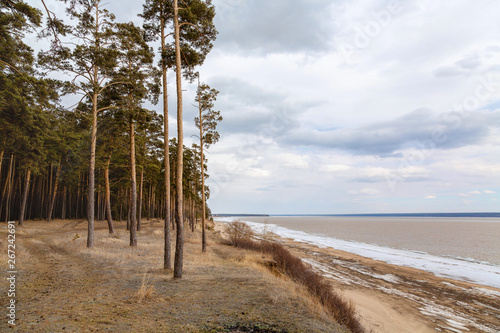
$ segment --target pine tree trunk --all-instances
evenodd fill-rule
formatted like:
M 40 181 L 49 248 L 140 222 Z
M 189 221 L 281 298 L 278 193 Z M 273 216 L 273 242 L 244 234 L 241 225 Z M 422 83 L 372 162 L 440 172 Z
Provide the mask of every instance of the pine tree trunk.
M 175 39 L 176 65 L 177 106 L 177 132 L 178 136 L 177 157 L 177 175 L 176 179 L 177 197 L 176 224 L 177 228 L 176 239 L 176 248 L 174 262 L 174 278 L 182 278 L 183 268 L 183 255 L 184 239 L 183 235 L 184 227 L 183 223 L 184 218 L 183 213 L 183 190 L 182 186 L 183 176 L 183 123 L 182 78 L 180 39 L 180 28 L 178 16 L 178 0 L 174 0 L 174 17 Z
M 57 192 L 59 179 L 61 170 L 61 160 L 59 160 L 56 174 L 55 179 L 55 183 L 53 188 L 53 192 L 51 196 L 50 203 L 50 205 L 47 217 L 47 222 L 50 222 L 51 220 L 54 206 Z
M 202 215 L 201 217 L 202 221 L 202 252 L 206 252 L 206 240 L 205 211 L 205 200 L 206 202 L 205 193 L 205 187 L 204 164 L 204 157 L 203 144 L 204 146 L 203 137 L 203 122 L 201 105 L 199 106 L 200 136 L 200 161 L 201 171 L 202 189 L 201 187 L 202 193 L 202 201 L 201 205 Z
M 153 184 L 152 188 L 151 201 L 151 218 L 153 218 L 154 219 L 156 215 L 155 216 L 156 201 L 155 203 L 156 198 L 155 193 L 155 187 Z
M 138 209 L 137 226 L 137 230 L 139 231 L 141 227 L 142 210 L 142 206 L 143 188 L 144 168 L 144 167 L 142 167 L 141 170 L 141 176 L 139 192 L 139 200 Z
M 148 209 L 147 220 L 149 221 L 151 217 L 152 198 L 152 187 L 150 183 L 149 187 L 148 200 Z
M 2 172 L 3 158 L 4 154 L 4 150 L 3 150 L 1 151 L 0 152 L 0 189 L 1 187 L 1 181 L 2 177 L 1 177 L 2 175 L 1 170 Z M 1 201 L 1 197 L 0 199 Z
M 11 176 L 13 164 L 13 160 L 14 160 L 13 154 L 11 154 L 11 155 L 8 172 L 7 171 L 7 176 L 5 184 L 2 192 L 2 196 L 0 199 L 0 218 L 1 218 L 3 210 L 4 204 L 4 199 L 5 201 L 5 206 L 9 205 L 8 204 L 6 196 Z M 7 221 L 7 216 L 5 219 L 6 223 Z
M 89 175 L 87 211 L 88 230 L 87 245 L 88 248 L 94 248 L 94 225 L 95 203 L 95 168 L 96 152 L 97 130 L 97 93 L 93 93 L 93 119 L 91 135 L 91 151 L 90 158 Z M 97 77 L 97 67 L 95 67 L 94 73 L 94 77 Z
M 192 225 L 192 230 L 194 233 L 196 221 L 195 205 L 196 203 L 196 188 L 193 181 L 193 196 L 191 202 L 191 207 Z
M 48 200 L 46 203 L 46 212 L 48 215 L 48 212 L 50 208 L 51 199 L 52 195 L 53 177 L 53 163 L 51 162 L 49 167 L 48 178 L 48 193 L 47 198 L 48 196 Z
M 80 180 L 81 178 L 79 173 L 79 180 L 77 186 L 77 192 L 75 208 L 75 219 L 78 219 L 79 217 L 79 208 L 80 198 L 81 192 L 80 194 L 81 189 L 80 184 Z
M 14 170 L 13 172 L 14 166 L 14 156 L 12 153 L 11 156 L 8 173 L 7 178 L 2 196 L 2 198 L 5 198 L 5 217 L 4 221 L 7 223 L 9 218 L 10 202 L 10 196 L 12 185 L 12 181 Z M 0 207 L 0 214 L 1 212 L 1 205 Z
M 34 178 L 33 182 L 33 186 L 31 186 L 31 193 L 29 196 L 30 199 L 29 202 L 28 214 L 27 215 L 28 219 L 32 219 L 33 213 L 33 206 L 35 191 L 36 178 Z
M 98 187 L 96 193 L 96 197 L 97 202 L 96 205 L 96 210 L 95 214 L 96 218 L 96 221 L 100 221 L 101 219 L 101 194 L 100 187 Z
M 40 196 L 41 198 L 40 203 L 39 219 L 42 220 L 44 215 L 43 216 L 45 205 L 46 207 L 45 201 L 46 203 L 46 189 L 48 181 L 49 174 L 47 174 L 47 176 L 42 178 L 42 185 L 40 191 Z
M 112 217 L 111 208 L 110 189 L 109 172 L 111 156 L 110 154 L 107 159 L 106 168 L 104 172 L 105 181 L 106 201 L 106 218 L 107 218 L 109 234 L 113 235 L 114 233 L 114 227 Z
M 10 219 L 12 204 L 12 191 L 15 186 L 15 173 L 16 165 L 14 155 L 13 158 L 13 165 L 11 174 L 11 178 L 9 182 L 9 185 L 7 193 L 7 197 L 6 214 L 6 218 L 5 223 L 9 219 Z
M 68 194 L 68 203 L 69 201 L 68 210 L 68 216 L 71 221 L 72 217 L 72 191 L 70 190 Z
M 137 196 L 136 173 L 135 148 L 135 134 L 134 123 L 132 118 L 130 118 L 130 154 L 131 176 L 131 205 L 130 214 L 131 218 L 130 225 L 130 246 L 137 246 L 137 218 L 136 220 L 137 212 Z
M 62 202 L 61 218 L 63 221 L 66 217 L 66 210 L 67 202 L 66 204 L 67 194 L 67 187 L 65 186 L 63 187 Z
M 130 229 L 130 225 L 131 209 L 130 211 L 131 203 L 131 191 L 129 188 L 127 191 L 128 198 L 127 196 L 127 224 L 126 228 L 128 232 Z
M 176 208 L 175 202 L 177 196 L 176 194 L 175 187 L 173 190 L 173 194 L 171 197 L 171 226 L 172 230 L 175 230 L 175 226 L 176 226 L 175 222 Z
M 27 198 L 29 190 L 31 171 L 29 168 L 26 172 L 26 176 L 24 186 L 21 202 L 20 212 L 19 219 L 19 225 L 23 225 L 25 213 Z
M 122 222 L 123 204 L 123 194 L 122 190 L 119 190 L 120 206 L 120 208 L 119 221 Z

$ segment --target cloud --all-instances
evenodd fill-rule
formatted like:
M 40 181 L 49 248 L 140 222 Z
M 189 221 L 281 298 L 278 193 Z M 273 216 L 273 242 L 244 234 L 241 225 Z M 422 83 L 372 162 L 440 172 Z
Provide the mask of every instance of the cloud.
M 321 171 L 327 172 L 330 173 L 336 173 L 343 172 L 351 170 L 351 167 L 347 165 L 339 164 L 328 164 L 330 165 L 326 165 L 322 166 Z
M 473 113 L 467 114 L 467 118 L 457 113 L 450 113 L 437 115 L 426 109 L 418 109 L 393 120 L 364 126 L 357 128 L 349 128 L 326 131 L 300 129 L 282 140 L 287 143 L 293 145 L 314 146 L 326 148 L 347 150 L 355 154 L 363 154 L 383 156 L 393 156 L 403 149 L 413 149 L 422 150 L 439 148 L 444 150 L 482 143 L 489 136 L 491 127 L 500 127 L 500 111 L 493 112 L 487 111 L 477 111 Z
M 477 195 L 488 194 L 495 194 L 495 192 L 490 190 L 485 190 L 481 191 L 477 190 L 471 190 L 473 191 L 463 192 L 459 193 L 459 197 L 468 197 Z
M 364 188 L 360 190 L 352 190 L 348 191 L 349 194 L 354 195 L 373 196 L 380 194 L 380 191 L 376 189 L 372 188 Z
M 220 131 L 225 134 L 244 133 L 252 134 L 261 137 L 261 140 L 267 141 L 272 140 L 294 130 L 298 125 L 297 117 L 303 112 L 309 108 L 316 106 L 319 102 L 309 101 L 301 101 L 293 100 L 293 97 L 283 92 L 262 85 L 258 85 L 235 78 L 225 77 L 216 77 L 211 80 L 210 85 L 221 91 L 217 101 L 216 108 L 223 110 L 223 115 L 224 119 L 219 126 Z
M 489 64 L 493 58 L 497 57 L 500 52 L 500 47 L 496 45 L 490 45 L 463 56 L 452 64 L 441 65 L 433 71 L 436 77 L 445 77 L 468 76 L 475 72 L 487 71 L 493 69 Z
M 460 69 L 453 66 L 441 66 L 434 70 L 434 75 L 437 77 L 451 77 L 460 76 L 465 74 L 463 70 Z
M 215 0 L 217 14 L 215 19 L 215 23 L 219 30 L 219 34 L 216 46 L 233 52 L 259 54 L 301 52 L 321 52 L 329 49 L 333 24 L 332 11 L 332 2 L 328 0 L 298 0 L 291 3 L 287 0 L 277 0 L 273 1 L 261 0 L 244 1 L 240 0 Z
M 356 47 L 355 39 L 358 29 L 364 30 L 390 2 L 315 1 L 213 0 L 217 8 L 216 25 L 220 32 L 214 48 L 202 70 L 210 85 L 221 91 L 216 104 L 225 118 L 218 128 L 222 140 L 210 150 L 209 166 L 213 188 L 221 187 L 220 197 L 213 196 L 210 203 L 218 211 L 228 210 L 282 212 L 312 212 L 338 210 L 353 212 L 434 210 L 436 201 L 446 194 L 447 210 L 487 210 L 480 202 L 493 206 L 494 196 L 482 189 L 496 190 L 500 165 L 496 151 L 500 144 L 500 98 L 498 85 L 482 87 L 480 101 L 467 112 L 446 112 L 459 102 L 462 107 L 475 96 L 480 79 L 497 78 L 500 73 L 500 46 L 496 32 L 498 5 L 492 1 L 481 7 L 464 0 L 450 4 L 426 0 L 417 4 L 402 1 L 402 13 L 391 17 L 390 22 L 364 47 Z M 338 47 L 343 43 L 353 45 L 353 63 L 349 63 Z M 231 180 L 216 185 L 218 174 L 226 175 Z M 425 155 L 415 163 L 408 162 L 414 155 Z M 398 182 L 397 191 L 390 191 L 393 178 Z M 474 206 L 464 208 L 462 199 L 471 201 Z M 471 190 L 479 190 L 484 195 L 472 194 Z

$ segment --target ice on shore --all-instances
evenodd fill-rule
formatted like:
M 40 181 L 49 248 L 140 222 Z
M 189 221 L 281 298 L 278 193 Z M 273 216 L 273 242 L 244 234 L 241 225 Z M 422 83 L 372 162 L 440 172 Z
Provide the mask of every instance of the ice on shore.
M 264 228 L 271 229 L 279 236 L 301 242 L 321 247 L 327 247 L 359 255 L 365 257 L 386 262 L 390 264 L 415 268 L 430 272 L 437 276 L 475 283 L 500 289 L 500 266 L 488 263 L 471 260 L 465 260 L 457 258 L 443 257 L 433 255 L 423 252 L 410 251 L 397 249 L 359 242 L 349 241 L 298 231 L 275 225 L 244 221 L 257 232 L 261 232 Z M 216 219 L 221 222 L 232 222 L 234 218 L 228 217 Z

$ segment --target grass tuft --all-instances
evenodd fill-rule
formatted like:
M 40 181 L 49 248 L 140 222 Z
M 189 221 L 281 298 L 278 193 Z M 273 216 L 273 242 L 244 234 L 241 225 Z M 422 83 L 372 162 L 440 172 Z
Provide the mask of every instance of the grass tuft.
M 137 296 L 138 303 L 140 303 L 144 300 L 151 300 L 155 291 L 154 285 L 152 284 L 152 280 L 148 277 L 146 273 L 145 273 L 143 277 L 141 285 L 138 291 L 136 296 Z

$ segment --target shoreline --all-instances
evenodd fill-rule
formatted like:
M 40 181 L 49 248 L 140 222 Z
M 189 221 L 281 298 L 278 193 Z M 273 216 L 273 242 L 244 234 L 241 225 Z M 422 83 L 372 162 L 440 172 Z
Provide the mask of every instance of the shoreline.
M 395 265 L 414 268 L 430 272 L 437 276 L 473 283 L 500 289 L 500 264 L 493 263 L 499 261 L 488 261 L 476 259 L 472 259 L 470 251 L 460 252 L 453 255 L 436 253 L 427 247 L 413 244 L 412 249 L 407 249 L 400 246 L 406 240 L 390 241 L 385 241 L 353 237 L 352 232 L 342 233 L 343 228 L 351 228 L 350 221 L 335 222 L 336 231 L 335 235 L 325 234 L 320 224 L 316 224 L 307 232 L 298 225 L 302 220 L 287 220 L 286 225 L 279 221 L 263 219 L 243 220 L 259 233 L 261 229 L 266 232 L 273 232 L 283 237 L 319 247 L 333 248 L 350 253 Z M 377 231 L 371 229 L 367 230 L 359 228 L 364 224 L 353 223 L 353 228 L 361 233 L 372 233 Z M 376 222 L 384 221 L 380 228 L 391 228 L 395 221 L 389 221 L 387 226 L 385 219 Z M 398 226 L 399 229 L 394 232 L 400 237 L 403 229 Z M 440 233 L 445 232 L 442 226 L 435 231 Z M 231 219 L 220 219 L 221 222 L 231 222 Z M 408 242 L 408 233 L 405 229 L 404 236 Z M 491 230 L 492 236 L 500 228 Z M 493 253 L 497 253 L 496 248 L 489 248 Z
M 332 286 L 355 304 L 360 320 L 365 327 L 376 332 L 496 332 L 500 330 L 500 289 L 445 277 L 440 277 L 426 271 L 409 267 L 395 265 L 332 248 L 318 246 L 273 235 L 273 240 L 288 246 L 294 253 L 320 273 L 331 282 Z M 224 222 L 216 222 L 216 229 L 223 234 Z

